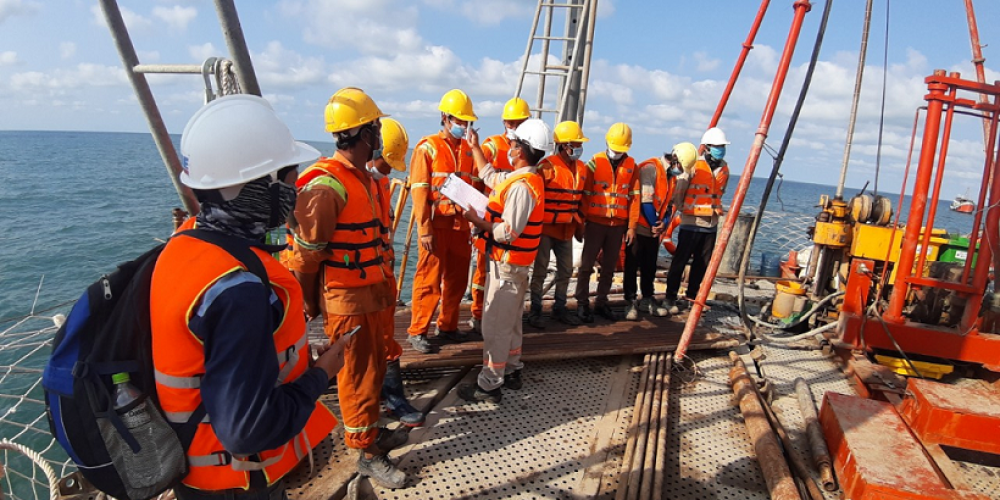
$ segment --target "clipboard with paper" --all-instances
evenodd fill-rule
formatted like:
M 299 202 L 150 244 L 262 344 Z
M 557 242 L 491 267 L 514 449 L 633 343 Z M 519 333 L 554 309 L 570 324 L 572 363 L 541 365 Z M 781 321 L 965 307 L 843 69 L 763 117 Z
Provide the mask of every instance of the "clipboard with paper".
M 488 198 L 462 179 L 453 173 L 449 175 L 443 184 L 440 190 L 440 194 L 446 197 L 465 210 L 474 209 L 480 217 L 484 217 L 488 202 Z

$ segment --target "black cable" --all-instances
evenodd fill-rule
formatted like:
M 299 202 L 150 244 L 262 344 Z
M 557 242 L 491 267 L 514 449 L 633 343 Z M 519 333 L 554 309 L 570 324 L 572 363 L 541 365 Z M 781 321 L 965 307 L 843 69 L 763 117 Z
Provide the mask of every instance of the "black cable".
M 753 325 L 748 317 L 746 312 L 744 290 L 744 282 L 755 237 L 763 217 L 772 188 L 777 177 L 785 154 L 789 145 L 791 137 L 800 114 L 817 64 L 832 5 L 832 0 L 826 0 L 822 20 L 819 27 L 810 61 L 797 102 L 790 118 L 779 152 L 775 158 L 770 176 L 764 190 L 759 207 L 748 235 L 748 239 L 744 250 L 738 279 L 739 283 L 738 302 L 741 318 L 748 331 L 753 332 Z
M 883 140 L 884 122 L 886 99 L 887 75 L 887 64 L 889 37 L 889 10 L 890 0 L 886 0 L 886 21 L 884 45 L 882 94 L 877 147 L 874 184 L 873 189 L 873 194 L 878 196 L 878 183 L 880 172 L 880 165 Z

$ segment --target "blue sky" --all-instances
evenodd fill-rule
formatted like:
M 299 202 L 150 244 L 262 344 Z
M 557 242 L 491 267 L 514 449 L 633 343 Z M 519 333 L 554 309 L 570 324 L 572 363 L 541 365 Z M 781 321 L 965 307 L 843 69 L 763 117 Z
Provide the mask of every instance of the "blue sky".
M 457 86 L 471 94 L 485 134 L 498 133 L 500 106 L 515 90 L 535 3 L 527 0 L 305 0 L 243 1 L 237 3 L 263 92 L 301 140 L 326 140 L 321 113 L 328 96 L 343 85 L 361 86 L 407 127 L 413 140 L 438 128 L 436 104 L 442 93 Z M 601 0 L 586 118 L 587 155 L 600 151 L 608 125 L 623 120 L 635 128 L 634 157 L 658 155 L 680 141 L 697 142 L 715 107 L 760 3 L 752 0 L 718 0 L 711 2 Z M 0 0 L 0 130 L 86 130 L 146 132 L 145 124 L 96 1 Z M 897 0 L 889 6 L 888 93 L 880 185 L 897 192 L 906 156 L 914 111 L 927 89 L 922 79 L 938 67 L 974 78 L 963 1 Z M 840 170 L 862 26 L 864 2 L 839 0 L 834 5 L 815 80 L 783 168 L 785 179 L 835 184 Z M 188 0 L 121 1 L 141 63 L 199 63 L 209 56 L 227 56 L 212 2 Z M 773 0 L 730 105 L 720 123 L 733 143 L 727 157 L 735 173 L 743 168 L 793 15 L 792 0 Z M 861 106 L 847 183 L 856 188 L 873 179 L 883 70 L 886 0 L 876 0 Z M 981 124 L 968 118 L 957 121 L 944 195 L 978 189 L 982 160 Z M 203 99 L 200 77 L 162 76 L 150 79 L 170 131 L 178 134 Z M 806 20 L 768 143 L 777 149 L 805 71 L 825 2 L 816 0 Z M 989 81 L 1000 79 L 1000 27 L 986 21 L 1000 19 L 1000 1 L 979 0 L 976 4 Z M 766 155 L 756 169 L 759 177 L 771 169 Z M 525 96 L 534 96 L 534 83 L 527 83 Z

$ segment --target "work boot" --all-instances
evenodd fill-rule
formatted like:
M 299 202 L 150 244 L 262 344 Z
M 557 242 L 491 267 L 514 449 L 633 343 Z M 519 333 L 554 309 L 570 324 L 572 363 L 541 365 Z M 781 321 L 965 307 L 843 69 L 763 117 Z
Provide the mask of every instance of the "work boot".
M 386 406 L 387 412 L 398 417 L 401 424 L 407 427 L 416 427 L 422 425 L 425 419 L 424 414 L 409 404 L 406 398 L 401 373 L 400 364 L 398 360 L 388 362 L 381 393 Z
M 459 396 L 463 399 L 470 402 L 488 401 L 497 404 L 501 403 L 502 395 L 500 387 L 490 391 L 482 389 L 476 382 L 471 384 L 463 384 L 459 386 L 458 391 Z
M 408 340 L 413 349 L 423 354 L 429 354 L 434 352 L 434 348 L 429 342 L 425 334 L 418 335 L 410 335 Z
M 469 330 L 468 330 L 470 334 L 482 334 L 481 325 L 481 320 L 474 317 L 471 317 L 468 321 Z
M 593 314 L 591 311 L 588 303 L 580 303 L 577 308 L 577 317 L 584 323 L 594 323 L 594 318 Z
M 681 305 L 679 304 L 680 300 L 667 298 L 663 302 L 663 306 L 667 309 L 669 314 L 674 315 L 678 315 L 681 311 Z
M 540 329 L 545 329 L 546 323 L 540 311 L 532 311 L 529 315 L 527 319 L 529 325 L 535 328 Z
M 469 333 L 458 330 L 441 330 L 438 326 L 436 329 L 436 336 L 440 338 L 445 339 L 452 342 L 459 343 L 469 340 Z
M 596 305 L 594 313 L 602 317 L 611 321 L 618 321 L 620 318 L 619 314 L 615 311 L 607 304 Z
M 645 308 L 640 307 L 640 309 L 644 311 L 648 311 L 652 315 L 658 317 L 665 317 L 669 315 L 669 308 L 665 307 L 662 302 L 658 301 L 654 298 L 650 298 L 647 303 Z
M 572 326 L 579 326 L 581 322 L 580 318 L 577 316 L 568 312 L 565 308 L 561 309 L 553 309 L 553 319 L 567 325 Z
M 503 386 L 508 389 L 515 390 L 519 390 L 523 387 L 523 383 L 521 375 L 521 370 L 516 370 L 512 372 L 504 375 L 504 382 Z
M 379 427 L 375 443 L 379 450 L 386 454 L 392 450 L 406 443 L 408 439 L 409 429 L 399 428 L 392 430 L 385 427 Z
M 406 480 L 406 474 L 400 470 L 390 461 L 386 455 L 378 455 L 374 456 L 370 459 L 366 459 L 362 451 L 357 463 L 357 470 L 359 474 L 370 479 L 377 484 L 386 488 L 395 489 L 404 487 Z
M 625 319 L 629 321 L 634 321 L 638 320 L 639 314 L 639 302 L 634 300 L 630 302 L 625 315 Z

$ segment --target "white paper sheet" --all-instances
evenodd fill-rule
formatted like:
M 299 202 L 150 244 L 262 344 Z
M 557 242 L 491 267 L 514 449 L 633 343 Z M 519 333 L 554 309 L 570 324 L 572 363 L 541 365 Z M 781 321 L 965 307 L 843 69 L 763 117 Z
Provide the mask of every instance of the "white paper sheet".
M 444 196 L 455 202 L 465 210 L 474 209 L 480 217 L 484 217 L 488 201 L 487 197 L 455 174 L 451 174 L 442 186 L 440 192 Z

